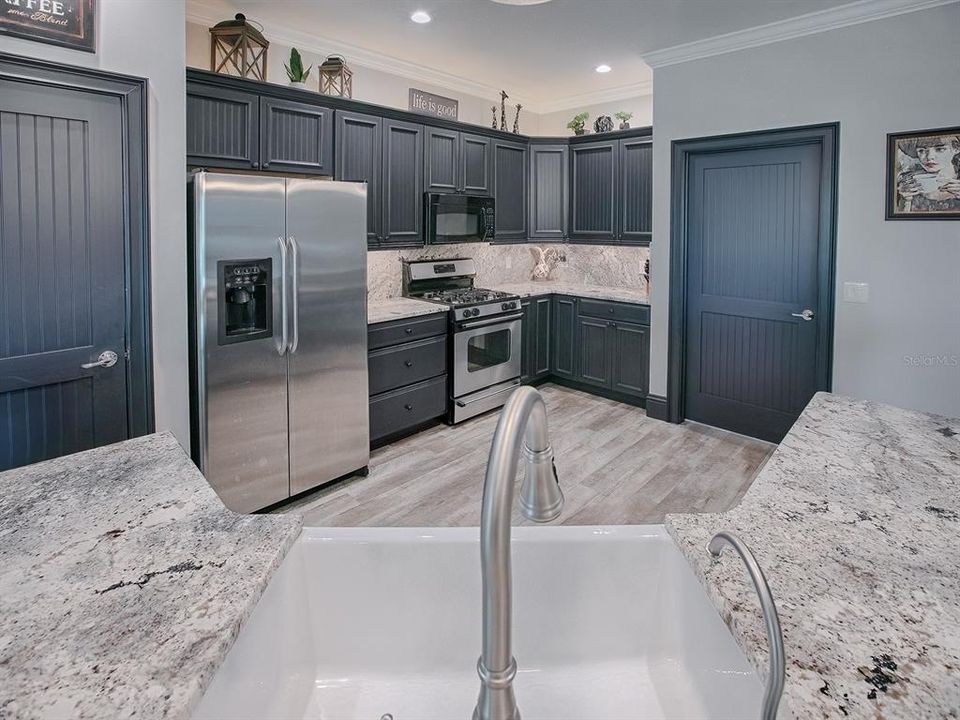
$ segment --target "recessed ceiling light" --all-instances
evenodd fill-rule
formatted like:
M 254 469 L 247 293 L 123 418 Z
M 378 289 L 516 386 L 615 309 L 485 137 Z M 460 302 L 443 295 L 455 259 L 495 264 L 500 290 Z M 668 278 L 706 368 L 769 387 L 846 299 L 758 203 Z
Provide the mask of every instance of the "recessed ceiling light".
M 418 24 L 422 24 L 429 23 L 432 19 L 429 13 L 425 11 L 421 10 L 417 10 L 411 14 L 410 19 L 414 22 Z
M 491 0 L 494 2 L 499 4 L 510 5 L 533 5 L 542 4 L 551 0 Z
M 606 64 L 601 64 L 596 67 L 595 70 L 598 73 L 607 73 L 611 71 L 612 67 Z

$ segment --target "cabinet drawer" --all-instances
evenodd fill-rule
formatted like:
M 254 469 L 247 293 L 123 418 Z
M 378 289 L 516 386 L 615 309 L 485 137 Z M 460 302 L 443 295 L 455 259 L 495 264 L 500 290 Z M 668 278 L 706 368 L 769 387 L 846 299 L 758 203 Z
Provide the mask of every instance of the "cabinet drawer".
M 447 317 L 445 312 L 432 315 L 412 318 L 405 320 L 380 323 L 370 326 L 368 330 L 368 350 L 375 350 L 397 344 L 440 335 L 447 335 Z
M 421 383 L 372 398 L 369 405 L 371 442 L 396 434 L 442 415 L 446 412 L 446 393 L 447 379 L 445 375 Z
M 581 299 L 579 303 L 579 315 L 648 325 L 650 321 L 650 306 L 616 302 Z
M 398 345 L 369 353 L 369 392 L 371 396 L 445 374 L 447 362 L 447 339 L 446 335 L 426 340 Z

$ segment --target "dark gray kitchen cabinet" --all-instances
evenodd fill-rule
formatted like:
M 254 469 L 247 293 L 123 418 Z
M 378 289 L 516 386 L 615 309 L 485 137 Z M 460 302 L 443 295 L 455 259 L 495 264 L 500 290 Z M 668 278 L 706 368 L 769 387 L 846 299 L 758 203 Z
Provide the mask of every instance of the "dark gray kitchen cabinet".
M 609 243 L 616 242 L 618 238 L 617 207 L 617 185 L 619 178 L 619 143 L 616 139 L 571 145 L 571 193 L 570 238 L 583 241 Z
M 569 151 L 567 145 L 547 145 L 531 144 L 529 151 L 529 207 L 528 234 L 531 239 L 543 239 L 564 240 L 567 236 L 569 183 L 568 182 L 568 157 Z
M 556 294 L 553 298 L 552 310 L 551 364 L 551 373 L 559 378 L 574 379 L 576 366 L 577 318 L 577 302 L 576 298 Z
M 579 352 L 577 370 L 573 379 L 588 384 L 609 387 L 611 375 L 610 360 L 611 356 L 610 347 L 610 321 L 580 316 L 577 322 L 577 345 Z
M 570 238 L 586 242 L 629 244 L 649 244 L 652 233 L 652 140 L 648 137 L 615 140 L 584 142 L 571 145 L 571 183 Z
M 611 389 L 621 393 L 645 397 L 648 393 L 649 379 L 649 357 L 650 353 L 649 336 L 649 326 L 617 321 L 612 324 L 612 340 Z
M 620 140 L 620 179 L 618 191 L 619 211 L 619 222 L 618 233 L 620 242 L 627 244 L 649 244 L 652 234 L 652 141 L 647 138 Z
M 642 398 L 647 395 L 649 371 L 649 307 L 645 306 L 594 300 L 582 300 L 577 305 L 577 330 L 578 362 L 574 381 L 603 388 L 619 394 Z
M 261 169 L 270 171 L 331 176 L 333 172 L 333 110 L 321 106 L 276 98 L 260 97 L 260 131 Z
M 377 247 L 383 234 L 382 215 L 382 203 L 383 121 L 378 117 L 356 113 L 341 111 L 336 113 L 336 180 L 367 183 L 367 236 L 368 246 Z
M 382 202 L 382 232 L 380 247 L 423 245 L 424 199 L 423 170 L 424 142 L 424 129 L 422 125 L 394 120 L 385 120 L 383 125 Z
M 188 83 L 186 87 L 186 130 L 187 164 L 193 166 L 238 169 L 260 169 L 260 107 L 258 94 L 199 83 Z
M 527 236 L 527 198 L 528 194 L 527 181 L 527 145 L 508 141 L 494 140 L 493 145 L 494 172 L 495 224 L 494 237 L 496 241 L 513 240 L 525 240 Z
M 523 318 L 521 377 L 522 382 L 536 382 L 546 378 L 551 372 L 551 338 L 552 300 L 550 296 L 523 299 L 521 303 Z
M 428 126 L 426 130 L 426 146 L 424 168 L 426 192 L 445 192 L 487 195 L 491 193 L 492 181 L 491 143 L 488 137 Z
M 368 327 L 369 415 L 371 446 L 377 446 L 411 433 L 442 417 L 447 411 L 447 319 L 445 313 L 374 324 Z
M 460 145 L 461 161 L 461 171 L 460 191 L 468 194 L 491 195 L 492 180 L 491 143 L 490 138 L 466 133 L 461 133 Z
M 424 163 L 425 192 L 458 192 L 460 188 L 460 139 L 461 133 L 451 130 L 429 127 L 426 128 Z

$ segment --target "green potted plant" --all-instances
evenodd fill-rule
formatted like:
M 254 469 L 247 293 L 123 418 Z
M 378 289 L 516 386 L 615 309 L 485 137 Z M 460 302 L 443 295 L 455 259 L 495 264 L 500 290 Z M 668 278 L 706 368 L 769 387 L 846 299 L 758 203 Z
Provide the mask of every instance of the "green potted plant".
M 574 116 L 574 118 L 567 124 L 567 128 L 573 131 L 575 135 L 583 135 L 585 131 L 585 123 L 589 116 L 588 112 L 581 112 Z
M 305 68 L 304 70 L 301 55 L 295 46 L 290 52 L 290 59 L 289 64 L 285 64 L 284 66 L 290 82 L 290 86 L 304 88 L 308 77 L 313 66 Z
M 615 113 L 615 117 L 621 121 L 619 128 L 621 130 L 625 130 L 630 128 L 629 120 L 633 117 L 633 113 L 628 112 L 624 111 L 620 111 Z

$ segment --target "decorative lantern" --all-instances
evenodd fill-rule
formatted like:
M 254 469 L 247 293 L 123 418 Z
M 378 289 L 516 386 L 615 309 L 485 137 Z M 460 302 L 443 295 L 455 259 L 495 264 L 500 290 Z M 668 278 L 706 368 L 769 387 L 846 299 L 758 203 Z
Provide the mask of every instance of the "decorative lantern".
M 352 71 L 346 64 L 344 58 L 338 55 L 330 55 L 319 67 L 319 88 L 321 93 L 343 97 L 352 98 Z
M 237 13 L 234 20 L 223 21 L 209 29 L 211 36 L 211 69 L 215 72 L 260 80 L 266 80 L 268 42 L 260 31 L 247 22 L 243 13 Z

